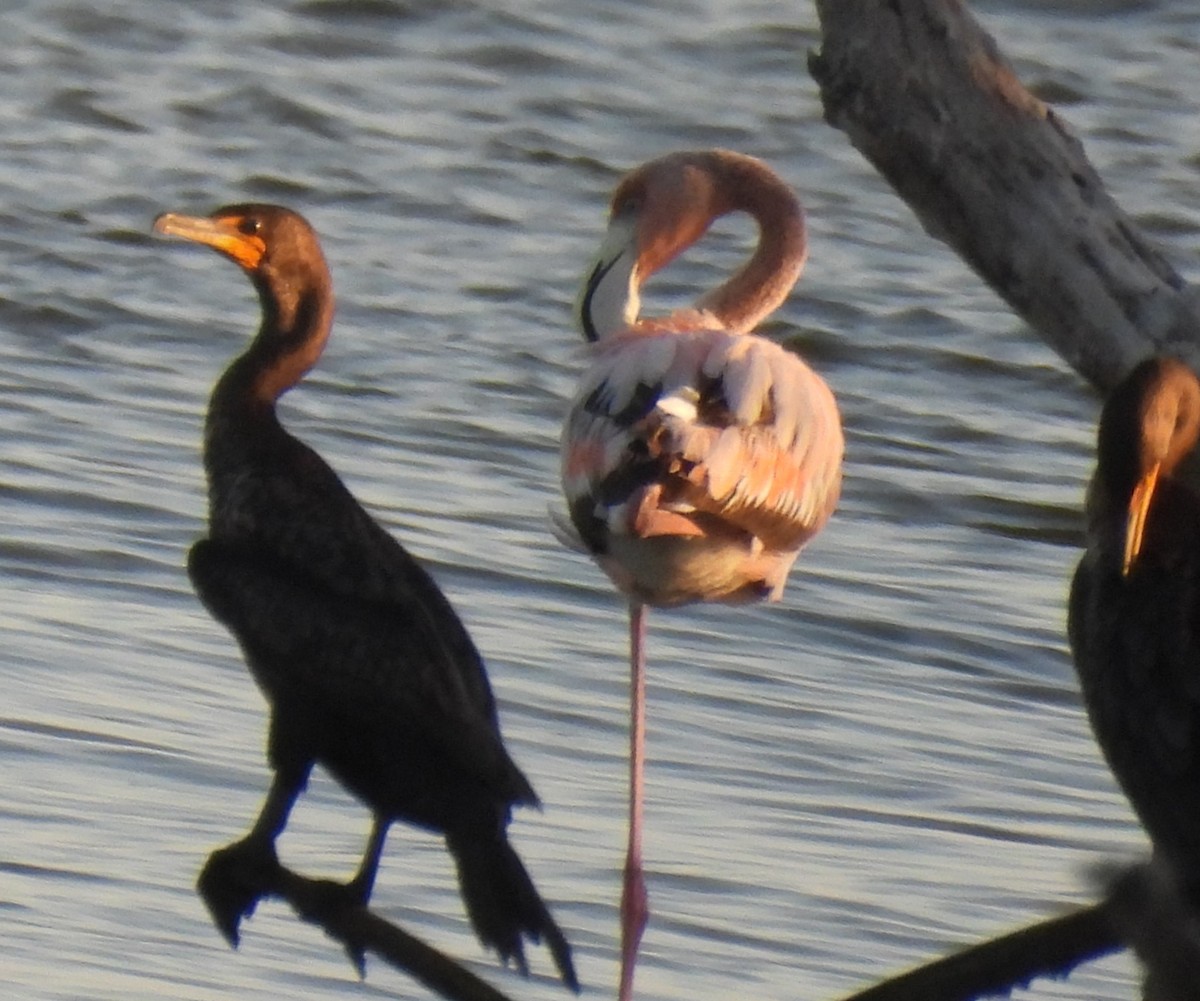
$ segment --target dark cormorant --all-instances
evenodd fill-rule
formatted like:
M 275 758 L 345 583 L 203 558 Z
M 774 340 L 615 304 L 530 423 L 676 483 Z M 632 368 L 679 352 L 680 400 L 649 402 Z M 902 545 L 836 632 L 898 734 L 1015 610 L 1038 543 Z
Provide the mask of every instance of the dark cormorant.
M 1200 497 L 1177 473 L 1200 436 L 1200 380 L 1183 362 L 1169 358 L 1154 358 L 1140 363 L 1107 399 L 1100 418 L 1096 472 L 1089 490 L 1087 548 L 1074 577 L 1070 598 L 1069 635 L 1088 715 L 1101 750 L 1152 841 L 1156 857 L 1170 866 L 1185 893 L 1200 905 Z
M 316 363 L 328 338 L 334 310 L 331 278 L 315 232 L 300 215 L 278 206 L 243 204 L 222 208 L 208 218 L 166 214 L 156 219 L 155 230 L 211 246 L 240 265 L 257 289 L 262 304 L 262 327 L 245 352 L 230 364 L 212 392 L 205 427 L 204 461 L 209 487 L 209 536 L 191 547 L 187 571 L 205 607 L 234 634 L 271 709 L 267 756 L 275 774 L 261 814 L 237 851 L 274 859 L 274 843 L 315 762 L 321 764 L 373 811 L 373 827 L 360 869 L 346 889 L 354 901 L 368 902 L 388 827 L 396 818 L 443 835 L 456 864 L 464 903 L 479 939 L 526 972 L 522 936 L 546 940 L 565 984 L 578 991 L 570 948 L 505 835 L 512 805 L 539 803 L 533 788 L 502 745 L 495 703 L 482 660 L 457 614 L 431 577 L 360 505 L 323 458 L 280 426 L 275 402 Z M 218 923 L 233 942 L 249 900 L 214 906 Z

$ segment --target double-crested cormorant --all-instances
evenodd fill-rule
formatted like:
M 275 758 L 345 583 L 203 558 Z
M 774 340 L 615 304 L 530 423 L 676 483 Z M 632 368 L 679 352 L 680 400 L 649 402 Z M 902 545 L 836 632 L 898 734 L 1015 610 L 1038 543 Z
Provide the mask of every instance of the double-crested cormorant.
M 1180 466 L 1200 438 L 1200 382 L 1187 364 L 1163 356 L 1142 362 L 1108 397 L 1100 418 L 1096 470 L 1088 495 L 1087 548 L 1075 574 L 1070 596 L 1069 635 L 1088 715 L 1101 750 L 1152 841 L 1156 857 L 1168 864 L 1186 893 L 1200 905 L 1200 496 L 1179 476 Z
M 260 816 L 237 850 L 274 858 L 274 843 L 315 762 L 322 764 L 373 812 L 373 827 L 361 867 L 347 888 L 351 900 L 368 902 L 388 827 L 396 818 L 443 835 L 456 864 L 464 903 L 479 940 L 526 971 L 522 937 L 546 940 L 565 984 L 578 990 L 568 944 L 506 837 L 512 806 L 539 803 L 534 791 L 503 745 L 493 697 L 480 655 L 452 606 L 424 569 L 364 510 L 321 456 L 283 429 L 275 412 L 278 397 L 298 382 L 320 357 L 331 327 L 334 303 L 330 274 L 314 231 L 300 215 L 275 205 L 241 204 L 220 209 L 208 218 L 165 213 L 155 221 L 155 230 L 211 246 L 240 265 L 259 292 L 263 324 L 247 350 L 228 367 L 212 392 L 205 428 L 204 460 L 209 486 L 209 536 L 191 547 L 187 571 L 206 608 L 232 632 L 272 710 L 267 754 L 275 775 Z M 232 942 L 249 901 L 226 902 L 214 916 Z
M 630 824 L 622 903 L 621 999 L 630 998 L 637 950 L 648 912 L 641 856 L 644 738 L 644 657 L 645 605 L 667 607 L 698 601 L 738 603 L 779 598 L 800 549 L 828 520 L 839 497 L 843 443 L 838 407 L 827 385 L 798 356 L 750 331 L 785 300 L 802 271 L 807 249 L 802 208 L 789 188 L 762 162 L 742 154 L 713 150 L 670 154 L 643 165 L 621 180 L 612 199 L 608 235 L 580 293 L 578 319 L 595 352 L 566 419 L 562 445 L 562 481 L 572 523 L 559 528 L 592 556 L 630 603 L 632 688 Z M 756 219 L 761 233 L 755 253 L 727 282 L 703 296 L 694 307 L 655 319 L 638 319 L 642 283 L 701 237 L 718 216 L 743 211 Z

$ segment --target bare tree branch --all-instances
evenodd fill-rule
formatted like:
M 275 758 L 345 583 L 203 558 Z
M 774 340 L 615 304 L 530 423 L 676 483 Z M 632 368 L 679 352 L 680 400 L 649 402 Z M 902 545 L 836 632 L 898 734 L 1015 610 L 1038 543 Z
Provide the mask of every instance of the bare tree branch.
M 197 887 L 219 929 L 234 948 L 238 945 L 240 917 L 250 915 L 259 901 L 272 896 L 287 901 L 301 918 L 322 928 L 331 938 L 341 943 L 361 977 L 364 972 L 364 954 L 370 951 L 450 1001 L 511 1001 L 508 997 L 447 956 L 348 898 L 343 884 L 300 876 L 280 864 L 273 853 L 247 852 L 242 841 L 212 853 L 198 878 Z M 230 913 L 237 915 L 230 923 Z
M 914 211 L 928 232 L 954 249 L 1062 357 L 1100 390 L 1109 389 L 1140 357 L 1163 349 L 1200 362 L 1200 308 L 1197 295 L 1109 196 L 1075 136 L 1059 116 L 1022 86 L 992 39 L 977 24 L 961 0 L 815 0 L 823 31 L 822 48 L 809 59 L 810 72 L 819 84 L 827 121 L 842 131 Z
M 823 31 L 821 51 L 810 55 L 809 70 L 820 86 L 827 122 L 842 131 L 912 209 L 928 232 L 954 249 L 1055 351 L 1102 392 L 1114 386 L 1141 357 L 1158 352 L 1174 353 L 1200 368 L 1200 291 L 1188 285 L 1110 196 L 1066 122 L 1022 85 L 990 36 L 975 22 L 962 0 L 815 0 Z M 1131 944 L 1147 968 L 1146 997 L 1169 1001 L 1192 997 L 1200 970 L 1200 924 L 1193 904 L 1173 874 L 1152 863 L 1131 868 L 1112 881 L 1103 902 L 965 950 L 869 988 L 847 1001 L 959 1001 L 1008 991 L 1039 976 L 1062 976 L 1079 964 Z
M 1008 996 L 1014 988 L 1028 986 L 1035 978 L 1064 978 L 1078 966 L 1131 945 L 1146 969 L 1144 1001 L 1194 1001 L 1200 976 L 1200 922 L 1195 907 L 1173 871 L 1159 860 L 1101 872 L 1106 891 L 1101 902 L 956 952 L 879 983 L 843 999 L 847 1001 L 973 1001 L 982 997 Z
M 881 982 L 848 997 L 843 1001 L 968 1001 L 987 996 L 1008 995 L 1014 987 L 1023 986 L 1040 977 L 1063 978 L 1080 964 L 1122 949 L 1122 943 L 1114 930 L 1106 902 L 1077 910 L 962 950 Z

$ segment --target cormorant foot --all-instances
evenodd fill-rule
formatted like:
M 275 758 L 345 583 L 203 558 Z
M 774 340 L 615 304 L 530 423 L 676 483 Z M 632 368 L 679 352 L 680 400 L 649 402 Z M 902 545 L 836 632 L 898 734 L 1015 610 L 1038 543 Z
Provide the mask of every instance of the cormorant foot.
M 261 839 L 246 838 L 215 851 L 210 855 L 197 880 L 197 890 L 207 907 L 213 922 L 232 948 L 237 948 L 239 941 L 239 928 L 242 918 L 251 916 L 259 900 L 269 892 L 268 887 L 272 876 L 280 866 L 272 843 Z
M 306 919 L 313 920 L 325 927 L 338 923 L 335 917 L 356 910 L 366 910 L 369 891 L 364 895 L 362 886 L 355 880 L 345 884 L 327 880 L 314 880 L 309 883 L 312 892 L 303 915 Z M 345 952 L 360 979 L 365 979 L 366 973 L 365 950 L 348 933 L 343 942 Z

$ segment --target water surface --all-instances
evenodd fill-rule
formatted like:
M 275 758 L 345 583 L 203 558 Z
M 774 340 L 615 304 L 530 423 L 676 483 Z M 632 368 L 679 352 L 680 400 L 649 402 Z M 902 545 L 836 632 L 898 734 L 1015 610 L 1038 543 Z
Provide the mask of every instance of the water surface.
M 360 987 L 338 949 L 279 905 L 263 906 L 233 954 L 214 932 L 191 885 L 205 854 L 246 829 L 265 791 L 263 704 L 226 634 L 200 609 L 182 570 L 187 546 L 204 530 L 199 435 L 208 388 L 257 323 L 255 296 L 235 268 L 211 254 L 150 237 L 153 216 L 248 199 L 280 201 L 304 211 L 322 235 L 340 296 L 337 327 L 322 365 L 282 407 L 287 426 L 323 453 L 365 503 L 435 571 L 487 655 L 509 745 L 547 804 L 517 817 L 511 834 L 573 943 L 590 997 L 608 994 L 616 972 L 616 907 L 623 850 L 626 685 L 624 610 L 596 568 L 555 544 L 543 513 L 556 496 L 558 424 L 583 360 L 569 316 L 577 278 L 601 234 L 607 194 L 623 169 L 672 148 L 723 145 L 766 158 L 798 189 L 809 211 L 812 256 L 800 286 L 769 332 L 801 341 L 839 396 L 849 437 L 844 498 L 836 518 L 804 555 L 780 607 L 665 612 L 652 617 L 648 861 L 653 913 L 638 979 L 641 998 L 827 998 L 959 944 L 1092 899 L 1091 864 L 1141 853 L 1145 842 L 1097 754 L 1079 707 L 1064 637 L 1064 595 L 1075 560 L 1098 401 L 950 252 L 931 239 L 839 133 L 825 125 L 804 57 L 820 41 L 812 8 L 763 0 L 638 3 L 315 0 L 270 4 L 41 1 L 9 5 L 0 72 L 0 380 L 4 703 L 0 718 L 7 791 L 0 805 L 0 982 L 14 998 L 43 999 L 422 997 L 414 983 L 376 963 Z M 1189 2 L 989 0 L 979 11 L 1027 82 L 1055 98 L 1114 192 L 1190 273 L 1199 221 L 1200 15 Z M 379 908 L 521 998 L 563 997 L 540 950 L 529 985 L 499 970 L 470 934 L 440 842 L 397 827 L 374 897 Z M 319 775 L 280 845 L 287 862 L 314 875 L 352 873 L 367 831 L 366 812 Z M 666 308 L 721 280 L 753 234 L 731 222 L 657 281 L 647 307 Z M 1116 1001 L 1133 995 L 1131 964 L 1118 957 L 1022 996 Z

